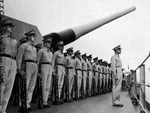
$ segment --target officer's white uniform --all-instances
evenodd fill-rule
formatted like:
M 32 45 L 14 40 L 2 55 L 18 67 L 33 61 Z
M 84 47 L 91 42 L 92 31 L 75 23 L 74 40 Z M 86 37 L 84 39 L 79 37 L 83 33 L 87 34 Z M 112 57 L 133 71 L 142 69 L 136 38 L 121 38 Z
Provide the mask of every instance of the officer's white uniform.
M 113 80 L 113 85 L 112 94 L 112 98 L 113 104 L 120 104 L 120 95 L 122 80 L 122 68 L 121 70 L 122 66 L 122 62 L 119 56 L 120 55 L 114 54 L 111 58 L 111 67 L 113 72 L 113 76 L 115 73 L 116 75 L 118 79 L 118 80 L 115 81 L 114 77 Z
M 58 78 L 58 96 L 60 100 L 62 88 L 64 83 L 65 70 L 64 63 L 65 58 L 63 52 L 62 54 L 60 50 L 59 50 L 55 52 L 53 56 L 52 64 L 54 68 L 54 72 L 57 74 Z
M 1 41 L 0 46 L 0 111 L 3 113 L 5 113 L 12 90 L 15 78 L 16 72 L 17 67 L 15 57 L 16 57 L 17 49 L 17 41 L 11 37 L 9 37 L 6 35 L 2 35 L 0 38 L 0 43 Z
M 52 59 L 53 55 L 52 51 L 49 50 L 45 47 L 43 48 L 38 51 L 37 60 L 37 61 L 40 66 L 41 73 L 42 79 L 42 88 L 43 104 L 46 105 L 47 105 L 47 102 L 50 91 L 52 74 L 53 69 L 52 66 Z
M 25 68 L 26 84 L 27 96 L 27 108 L 30 108 L 30 103 L 32 99 L 32 96 L 34 89 L 37 77 L 37 52 L 35 47 L 28 42 L 27 42 L 23 44 L 19 47 L 19 49 L 17 59 L 17 63 L 18 69 L 22 69 L 22 63 L 25 63 L 26 67 Z

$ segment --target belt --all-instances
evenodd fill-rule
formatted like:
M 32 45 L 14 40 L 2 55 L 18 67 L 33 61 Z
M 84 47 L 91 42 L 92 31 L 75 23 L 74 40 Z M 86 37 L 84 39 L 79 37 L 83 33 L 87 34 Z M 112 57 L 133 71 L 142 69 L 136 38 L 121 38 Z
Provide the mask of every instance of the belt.
M 16 57 L 14 56 L 12 56 L 8 54 L 0 54 L 0 56 L 5 57 L 6 57 L 16 60 Z
M 116 66 L 116 68 L 121 68 L 121 66 Z
M 55 63 L 57 64 L 55 65 L 59 65 L 64 66 L 64 64 Z
M 99 72 L 97 71 L 92 71 L 95 72 Z
M 86 70 L 81 70 L 84 71 L 88 71 Z
M 28 62 L 37 63 L 37 61 L 31 60 L 25 60 L 25 62 Z
M 65 67 L 68 69 L 73 69 L 73 67 Z
M 80 69 L 76 69 L 74 70 L 81 71 L 81 69 Z
M 41 64 L 47 64 L 52 65 L 52 63 L 48 62 L 41 62 Z

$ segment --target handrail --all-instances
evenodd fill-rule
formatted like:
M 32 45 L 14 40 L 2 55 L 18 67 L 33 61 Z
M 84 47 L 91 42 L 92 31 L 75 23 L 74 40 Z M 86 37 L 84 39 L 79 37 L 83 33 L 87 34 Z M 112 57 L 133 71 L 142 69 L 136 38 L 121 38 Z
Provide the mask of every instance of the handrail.
M 146 91 L 145 86 L 148 87 L 150 87 L 150 84 L 145 84 L 145 64 L 144 64 L 150 56 L 150 51 L 149 54 L 144 60 L 136 69 L 132 71 L 131 76 L 133 76 L 134 81 L 132 80 L 129 80 L 130 83 L 132 88 L 130 89 L 132 90 L 128 90 L 132 92 L 128 94 L 131 94 L 131 97 L 133 97 L 133 102 L 136 103 L 134 104 L 139 103 L 141 112 L 147 113 L 146 108 L 146 104 L 145 100 L 146 102 L 145 95 L 145 89 Z M 136 72 L 140 67 L 140 82 L 137 83 L 136 78 Z M 140 88 L 140 93 L 139 97 L 140 95 L 140 100 L 138 99 L 136 95 L 137 95 L 137 86 L 141 87 Z M 133 87 L 132 84 L 133 84 L 135 86 Z M 130 79 L 130 75 L 129 78 Z
M 136 99 L 141 107 L 145 113 L 148 113 L 145 109 L 144 107 L 137 97 L 133 91 L 132 92 L 133 94 Z
M 149 54 L 145 59 L 134 71 L 135 71 L 139 68 L 141 67 L 141 64 L 142 66 L 149 57 L 150 57 L 150 51 Z
M 150 87 L 150 84 L 149 84 L 137 83 L 137 84 L 145 86 Z

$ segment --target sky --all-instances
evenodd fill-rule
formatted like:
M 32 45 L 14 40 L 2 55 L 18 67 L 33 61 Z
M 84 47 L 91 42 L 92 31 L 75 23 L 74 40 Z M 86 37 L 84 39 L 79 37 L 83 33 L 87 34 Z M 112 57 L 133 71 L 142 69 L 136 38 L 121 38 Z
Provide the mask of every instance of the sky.
M 95 57 L 98 56 L 99 58 L 110 62 L 110 58 L 114 53 L 112 49 L 117 45 L 121 45 L 123 49 L 122 48 L 122 53 L 120 56 L 122 60 L 123 64 L 123 68 L 127 69 L 129 64 L 129 69 L 136 69 L 144 59 L 148 56 L 149 52 L 149 47 L 150 41 L 149 39 L 150 35 L 149 30 L 150 32 L 150 6 L 149 8 L 150 1 L 148 0 L 89 0 L 4 0 L 5 10 L 5 15 L 15 18 L 20 20 L 37 26 L 42 35 L 45 35 L 52 32 L 58 32 L 64 30 L 68 28 L 72 28 L 110 15 L 119 12 L 132 6 L 136 7 L 135 11 L 126 15 L 103 26 L 81 37 L 81 38 L 70 44 L 65 46 L 65 49 L 69 47 L 74 47 L 74 50 L 80 50 L 82 54 L 86 53 L 91 54 Z

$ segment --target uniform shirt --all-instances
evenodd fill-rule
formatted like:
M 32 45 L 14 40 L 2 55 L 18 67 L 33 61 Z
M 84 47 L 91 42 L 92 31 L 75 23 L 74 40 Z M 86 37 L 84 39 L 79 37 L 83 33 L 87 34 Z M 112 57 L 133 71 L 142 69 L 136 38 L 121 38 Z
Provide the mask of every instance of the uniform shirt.
M 108 67 L 108 73 L 111 74 L 111 69 L 112 68 Z
M 103 70 L 104 68 L 103 73 L 106 74 L 107 74 L 107 70 L 106 66 L 103 66 Z
M 9 37 L 5 35 L 2 35 L 0 38 L 0 54 L 7 54 L 12 56 L 15 57 L 17 53 L 17 40 L 13 38 Z
M 24 59 L 25 60 L 31 60 L 36 61 L 37 59 L 37 52 L 35 47 L 28 42 L 27 42 L 23 44 L 19 47 L 19 49 L 17 59 L 17 63 L 18 69 L 21 69 L 22 60 Z
M 81 64 L 82 62 L 82 70 L 86 70 L 87 72 L 87 62 L 86 61 L 82 59 Z
M 104 74 L 104 66 L 103 65 L 101 66 L 102 70 L 102 74 Z
M 92 65 L 93 72 L 98 72 L 98 67 L 96 63 L 94 62 Z
M 110 71 L 110 74 L 112 74 L 112 69 L 113 68 L 109 67 Z
M 55 52 L 53 56 L 52 63 L 53 67 L 55 67 L 55 65 L 62 64 L 60 65 L 64 65 L 64 62 L 65 58 L 63 52 L 62 54 L 60 50 L 59 50 Z
M 103 72 L 103 67 L 104 66 L 100 65 L 101 71 L 101 75 Z
M 111 71 L 112 73 L 111 67 L 108 67 L 109 72 L 108 75 L 109 73 L 109 78 L 111 78 Z
M 78 59 L 80 58 L 75 58 L 74 63 L 74 67 L 75 69 L 79 69 L 82 70 L 82 67 L 81 60 Z
M 75 69 L 74 65 L 75 59 L 72 58 L 73 66 L 73 72 L 75 75 Z
M 66 55 L 65 62 L 65 67 L 69 67 L 73 68 L 73 61 L 72 57 L 68 55 L 67 57 Z
M 41 49 L 38 51 L 37 58 L 38 65 L 40 62 L 46 62 L 52 64 L 52 61 L 53 55 L 52 51 L 49 50 L 45 47 Z
M 74 61 L 71 56 L 69 56 L 69 55 L 65 57 L 64 66 L 65 64 L 66 69 L 71 69 L 71 71 L 74 75 L 75 74 L 74 65 Z M 68 74 L 68 70 L 66 70 L 67 75 Z
M 93 71 L 92 70 L 92 65 L 90 61 L 87 61 L 87 70 Z
M 116 70 L 117 68 L 121 68 L 122 66 L 122 62 L 119 56 L 120 55 L 114 54 L 111 58 L 111 67 L 114 75 L 115 73 L 116 75 Z
M 106 74 L 109 74 L 109 69 L 110 68 L 106 67 Z
M 99 64 L 98 66 L 98 72 L 101 73 L 102 73 L 102 68 Z

